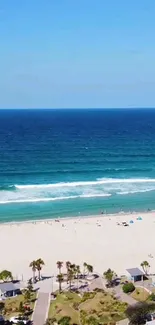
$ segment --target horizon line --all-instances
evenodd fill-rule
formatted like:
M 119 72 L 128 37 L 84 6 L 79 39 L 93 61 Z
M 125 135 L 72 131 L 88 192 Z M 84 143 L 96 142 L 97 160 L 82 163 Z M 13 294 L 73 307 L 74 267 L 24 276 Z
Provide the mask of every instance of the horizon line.
M 79 107 L 72 108 L 70 107 L 61 107 L 57 108 L 51 107 L 18 107 L 12 108 L 7 107 L 9 108 L 0 108 L 0 110 L 126 110 L 143 109 L 155 109 L 155 107 L 107 107 L 83 107 L 85 108 Z

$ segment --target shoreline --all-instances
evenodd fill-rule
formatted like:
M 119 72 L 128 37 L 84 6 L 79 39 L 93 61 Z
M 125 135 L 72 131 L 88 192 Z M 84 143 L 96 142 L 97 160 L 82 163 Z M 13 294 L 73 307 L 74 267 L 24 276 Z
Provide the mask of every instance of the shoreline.
M 32 224 L 56 222 L 71 220 L 79 220 L 88 219 L 107 218 L 114 218 L 122 216 L 137 216 L 137 218 L 140 214 L 141 216 L 152 215 L 154 212 L 155 214 L 155 210 L 149 210 L 151 211 L 136 212 L 138 211 L 126 212 L 122 211 L 122 212 L 107 214 L 90 215 L 86 215 L 82 216 L 82 215 L 77 216 L 65 217 L 61 217 L 42 219 L 26 220 L 20 221 L 16 221 L 0 222 L 0 226 L 4 225 L 8 225 L 25 224 Z

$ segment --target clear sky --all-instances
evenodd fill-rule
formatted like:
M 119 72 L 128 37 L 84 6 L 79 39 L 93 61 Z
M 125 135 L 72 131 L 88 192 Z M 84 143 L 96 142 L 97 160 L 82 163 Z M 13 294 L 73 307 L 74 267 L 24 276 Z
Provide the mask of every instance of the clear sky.
M 71 108 L 94 107 L 155 107 L 155 0 L 24 0 L 0 0 L 0 108 L 35 108 L 39 107 L 54 108 L 67 107 Z

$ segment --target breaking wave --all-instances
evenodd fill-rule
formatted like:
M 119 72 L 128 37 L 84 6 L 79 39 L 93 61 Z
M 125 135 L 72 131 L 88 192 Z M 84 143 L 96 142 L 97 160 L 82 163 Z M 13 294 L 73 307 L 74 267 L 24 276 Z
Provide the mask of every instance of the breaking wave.
M 0 200 L 0 204 L 19 203 L 45 202 L 49 202 L 61 200 L 92 198 L 103 198 L 109 197 L 113 195 L 126 195 L 130 194 L 146 192 L 155 190 L 155 178 L 130 178 L 126 179 L 116 178 L 100 178 L 95 180 L 89 181 L 67 182 L 44 184 L 14 185 L 1 185 L 0 188 L 1 193 Z

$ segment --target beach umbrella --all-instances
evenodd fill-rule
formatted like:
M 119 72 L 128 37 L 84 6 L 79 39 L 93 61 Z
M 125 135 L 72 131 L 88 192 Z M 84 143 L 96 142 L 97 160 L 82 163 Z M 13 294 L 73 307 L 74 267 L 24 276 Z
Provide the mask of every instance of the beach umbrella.
M 133 224 L 135 222 L 132 220 L 130 220 L 130 224 Z
M 138 217 L 137 220 L 142 220 L 142 217 Z

